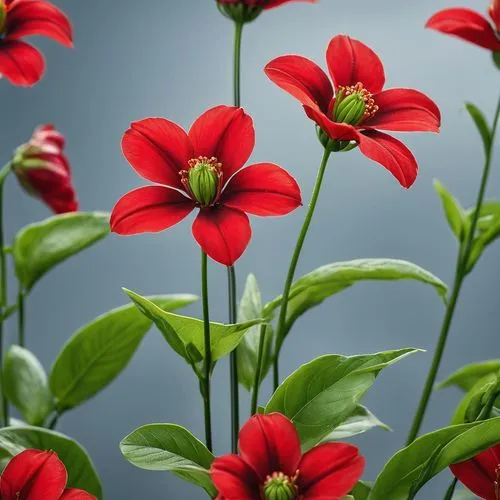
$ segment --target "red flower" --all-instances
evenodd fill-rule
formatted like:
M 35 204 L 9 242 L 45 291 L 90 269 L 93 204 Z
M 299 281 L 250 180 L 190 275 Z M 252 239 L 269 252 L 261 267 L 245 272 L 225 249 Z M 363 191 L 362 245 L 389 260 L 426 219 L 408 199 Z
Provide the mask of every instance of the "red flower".
M 12 163 L 13 169 L 23 188 L 31 195 L 41 199 L 56 213 L 74 212 L 78 210 L 78 203 L 72 182 L 70 165 L 63 151 L 65 143 L 65 137 L 50 124 L 36 128 L 30 142 L 19 147 L 15 153 Z
M 0 74 L 15 85 L 24 86 L 31 86 L 37 83 L 43 75 L 45 63 L 42 54 L 31 45 L 21 40 L 24 36 L 39 35 L 48 37 L 68 47 L 72 47 L 72 28 L 69 20 L 56 6 L 44 0 L 0 0 Z
M 451 8 L 440 11 L 431 17 L 425 26 L 443 33 L 452 35 L 479 46 L 495 52 L 500 52 L 500 0 L 492 0 L 489 10 L 489 14 L 493 24 L 485 17 L 471 9 L 467 8 Z
M 217 0 L 219 4 L 228 5 L 235 5 L 242 4 L 246 6 L 253 7 L 257 7 L 261 8 L 265 10 L 271 9 L 293 1 L 303 1 L 311 3 L 315 3 L 319 0 Z
M 68 477 L 65 466 L 54 451 L 27 450 L 13 457 L 0 477 L 0 499 L 6 500 L 97 500 L 94 496 L 82 490 L 66 488 Z
M 450 466 L 452 473 L 471 491 L 482 499 L 487 500 L 500 500 L 500 444 L 499 444 L 466 461 Z
M 322 141 L 331 140 L 329 146 L 335 151 L 350 149 L 357 144 L 364 155 L 381 164 L 391 172 L 404 187 L 410 187 L 416 179 L 418 168 L 415 158 L 409 149 L 398 140 L 377 130 L 404 131 L 427 131 L 438 132 L 440 125 L 440 112 L 435 103 L 425 95 L 415 90 L 403 88 L 383 90 L 385 79 L 384 68 L 378 56 L 364 44 L 347 36 L 337 36 L 331 40 L 327 52 L 327 63 L 333 85 L 326 74 L 313 62 L 301 56 L 291 55 L 279 57 L 268 64 L 265 69 L 266 74 L 273 82 L 302 103 L 306 113 L 320 128 Z
M 281 414 L 276 413 L 268 415 L 255 415 L 242 428 L 239 435 L 240 455 L 228 455 L 215 459 L 211 468 L 211 477 L 220 494 L 219 499 L 232 500 L 296 499 L 311 500 L 338 500 L 350 492 L 362 474 L 365 464 L 364 458 L 358 454 L 358 449 L 352 445 L 340 443 L 331 443 L 320 445 L 302 455 L 298 434 L 292 423 Z
M 246 213 L 262 216 L 286 215 L 301 204 L 300 190 L 296 182 L 285 170 L 271 163 L 262 163 L 242 168 L 252 152 L 255 140 L 252 119 L 240 108 L 219 106 L 209 110 L 196 120 L 188 133 L 172 122 L 161 118 L 149 118 L 132 124 L 125 134 L 121 145 L 125 156 L 132 166 L 141 176 L 160 185 L 143 187 L 132 191 L 121 198 L 114 208 L 111 217 L 111 231 L 124 235 L 162 231 L 180 222 L 195 208 L 200 209 L 192 227 L 193 235 L 203 250 L 213 259 L 225 265 L 231 266 L 244 252 L 251 237 L 251 229 Z

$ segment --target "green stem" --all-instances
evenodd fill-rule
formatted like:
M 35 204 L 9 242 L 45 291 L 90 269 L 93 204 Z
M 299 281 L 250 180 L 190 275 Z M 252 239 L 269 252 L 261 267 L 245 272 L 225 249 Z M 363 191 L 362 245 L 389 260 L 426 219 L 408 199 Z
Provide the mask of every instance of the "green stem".
M 238 374 L 237 351 L 233 350 L 230 355 L 230 381 L 231 403 L 231 433 L 232 453 L 236 454 L 238 449 L 239 419 L 239 395 Z M 231 324 L 235 324 L 237 320 L 236 283 L 235 269 L 231 265 L 228 269 L 229 314 L 229 320 Z
M 252 393 L 251 406 L 251 415 L 255 415 L 257 411 L 259 391 L 261 379 L 261 374 L 262 370 L 265 341 L 267 325 L 263 323 L 260 328 L 259 346 L 258 351 L 257 363 Z
M 25 347 L 25 295 L 21 288 L 18 293 L 17 302 L 18 324 L 18 343 L 20 347 Z
M 50 430 L 54 430 L 56 427 L 58 423 L 59 419 L 61 415 L 58 413 L 56 413 L 52 418 L 49 423 L 47 427 Z
M 234 88 L 234 105 L 238 107 L 241 105 L 241 56 L 242 34 L 244 25 L 243 23 L 235 22 L 234 50 L 234 78 L 233 82 Z
M 276 389 L 279 384 L 279 357 L 285 334 L 285 325 L 289 296 L 295 273 L 301 252 L 312 220 L 317 203 L 326 169 L 331 152 L 330 148 L 325 148 L 323 156 L 316 180 L 308 210 L 301 230 L 299 234 L 288 272 L 283 292 L 281 305 L 276 334 L 273 369 L 274 388 Z
M 415 440 L 419 433 L 428 405 L 438 372 L 443 354 L 445 350 L 450 329 L 463 282 L 467 274 L 468 263 L 473 247 L 477 225 L 484 200 L 492 162 L 493 148 L 500 115 L 500 97 L 499 99 L 494 118 L 491 134 L 491 141 L 486 156 L 484 169 L 469 232 L 464 246 L 460 248 L 456 272 L 451 296 L 447 307 L 436 349 L 416 414 L 411 427 L 407 440 L 407 446 Z
M 454 479 L 451 484 L 447 491 L 446 496 L 445 494 L 444 500 L 452 500 L 458 480 L 459 479 L 455 478 Z
M 0 312 L 2 319 L 3 317 L 5 308 L 7 304 L 7 272 L 4 235 L 3 218 L 3 198 L 5 181 L 11 170 L 11 164 L 7 163 L 0 172 Z M 8 403 L 5 397 L 3 387 L 3 364 L 4 322 L 3 318 L 0 322 L 0 396 L 2 403 L 2 421 L 4 426 L 9 426 L 9 410 Z
M 202 381 L 203 385 L 204 413 L 206 442 L 207 448 L 212 451 L 211 413 L 210 384 L 212 364 L 211 347 L 209 310 L 208 295 L 208 283 L 207 260 L 207 254 L 202 251 L 201 258 L 202 301 L 204 329 L 204 349 L 205 353 L 204 364 L 203 377 Z

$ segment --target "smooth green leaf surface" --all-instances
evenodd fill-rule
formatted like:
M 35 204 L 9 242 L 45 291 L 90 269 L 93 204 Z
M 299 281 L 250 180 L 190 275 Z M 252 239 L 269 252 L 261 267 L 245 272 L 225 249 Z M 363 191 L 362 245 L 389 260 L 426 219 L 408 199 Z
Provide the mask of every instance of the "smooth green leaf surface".
M 299 434 L 303 449 L 307 450 L 316 445 L 349 417 L 356 409 L 362 397 L 374 382 L 379 372 L 383 369 L 418 351 L 415 349 L 410 348 L 373 354 L 347 357 L 339 355 L 328 355 L 320 357 L 302 366 L 285 379 L 275 392 L 266 406 L 266 413 L 280 412 L 292 420 Z
M 66 467 L 68 472 L 68 487 L 82 489 L 102 499 L 102 486 L 92 461 L 82 446 L 72 439 L 60 433 L 39 428 L 28 427 L 11 427 L 0 429 L 0 454 L 3 458 L 8 455 L 9 459 L 27 449 L 50 450 L 55 451 Z
M 480 135 L 482 140 L 485 152 L 487 154 L 491 145 L 491 131 L 487 121 L 484 115 L 478 107 L 471 103 L 466 103 L 466 108 L 468 112 L 473 120 Z
M 153 471 L 169 471 L 182 479 L 205 489 L 210 496 L 214 497 L 217 492 L 210 479 L 209 470 L 214 457 L 202 442 L 184 428 L 173 424 L 152 424 L 140 427 L 122 440 L 120 444 L 121 452 L 128 461 L 137 467 Z
M 129 305 L 112 310 L 99 317 L 76 332 L 66 344 L 54 362 L 49 379 L 51 391 L 57 399 L 58 409 L 65 410 L 74 407 L 92 397 L 114 380 L 127 365 L 144 337 L 152 325 L 151 321 L 137 310 L 133 305 Z M 198 299 L 194 295 L 165 295 L 152 297 L 150 302 L 168 310 L 184 307 Z
M 47 376 L 43 367 L 35 355 L 26 349 L 13 344 L 7 354 L 4 363 L 4 388 L 5 394 L 10 403 L 16 407 L 27 422 L 33 425 L 38 426 L 42 425 L 47 417 L 54 410 L 53 398 L 48 386 Z
M 166 312 L 152 301 L 129 290 L 124 290 L 141 313 L 154 322 L 172 348 L 192 365 L 193 363 L 193 350 L 203 359 L 205 351 L 204 342 L 204 326 L 203 321 L 194 318 L 182 316 Z M 262 322 L 260 319 L 238 324 L 229 325 L 211 322 L 210 326 L 212 358 L 214 362 L 233 351 L 237 346 L 247 331 L 253 326 Z M 187 350 L 190 345 L 190 351 Z
M 355 500 L 367 500 L 371 491 L 371 485 L 365 482 L 361 481 L 359 481 L 351 493 L 354 496 Z
M 449 226 L 453 233 L 459 241 L 463 241 L 466 234 L 466 227 L 468 227 L 468 221 L 465 211 L 451 193 L 447 191 L 440 181 L 434 179 L 434 187 L 440 198 Z
M 381 281 L 400 280 L 415 280 L 433 286 L 441 297 L 446 301 L 447 286 L 435 276 L 417 265 L 406 261 L 393 259 L 360 259 L 351 261 L 334 263 L 319 268 L 301 277 L 292 285 L 287 313 L 285 336 L 298 318 L 308 310 L 322 303 L 325 299 L 350 287 L 358 282 L 373 280 Z M 264 311 L 265 317 L 269 316 L 280 306 L 282 298 L 279 296 L 265 306 Z
M 500 417 L 484 421 L 447 427 L 420 437 L 410 445 L 397 453 L 391 458 L 382 471 L 376 481 L 369 500 L 407 500 L 413 485 L 421 479 L 421 483 L 415 486 L 416 492 L 429 480 L 450 465 L 464 461 L 500 442 Z M 422 478 L 422 470 L 427 467 L 425 478 Z
M 29 291 L 40 278 L 54 267 L 67 259 L 83 250 L 105 237 L 109 232 L 109 214 L 100 212 L 87 213 L 83 212 L 76 212 L 67 214 L 57 215 L 40 222 L 25 227 L 17 234 L 12 247 L 12 253 L 14 260 L 16 275 L 25 290 Z
M 363 405 L 358 405 L 348 418 L 338 426 L 327 436 L 321 441 L 323 442 L 340 441 L 366 432 L 375 428 L 380 428 L 386 431 L 391 431 L 390 427 L 389 427 L 381 421 Z
M 490 361 L 485 361 L 466 365 L 455 372 L 443 381 L 438 384 L 437 388 L 444 388 L 452 386 L 456 386 L 466 392 L 472 389 L 477 382 L 484 377 L 491 374 L 496 374 L 500 373 L 500 360 L 488 360 Z
M 238 368 L 238 375 L 239 383 L 248 390 L 252 389 L 254 383 L 258 360 L 258 356 L 261 330 L 261 325 L 255 325 L 249 329 L 241 341 L 237 348 Z M 263 317 L 263 308 L 260 291 L 255 276 L 251 273 L 247 279 L 246 284 L 239 307 L 238 314 L 238 322 L 241 323 L 253 320 L 257 320 Z M 266 328 L 261 377 L 261 381 L 266 377 L 271 363 L 271 350 L 273 338 L 273 331 L 271 325 L 267 325 Z

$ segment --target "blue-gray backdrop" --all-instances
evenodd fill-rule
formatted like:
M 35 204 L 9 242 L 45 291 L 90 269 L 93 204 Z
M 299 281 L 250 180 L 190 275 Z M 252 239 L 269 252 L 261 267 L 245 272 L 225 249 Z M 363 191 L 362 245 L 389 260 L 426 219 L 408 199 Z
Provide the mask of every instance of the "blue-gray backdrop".
M 301 273 L 330 262 L 362 257 L 391 257 L 412 260 L 449 282 L 453 275 L 456 246 L 431 185 L 437 177 L 467 205 L 474 201 L 482 165 L 482 146 L 463 104 L 469 99 L 491 114 L 500 84 L 487 51 L 424 29 L 425 20 L 438 9 L 454 5 L 454 0 L 406 2 L 395 0 L 345 2 L 322 0 L 316 5 L 294 3 L 267 13 L 244 31 L 242 102 L 255 119 L 257 143 L 252 160 L 279 162 L 297 176 L 307 202 L 321 154 L 312 125 L 295 101 L 268 81 L 261 68 L 274 56 L 298 52 L 323 64 L 326 45 L 333 35 L 345 32 L 371 45 L 384 60 L 389 86 L 410 86 L 426 92 L 439 103 L 444 117 L 442 134 L 410 134 L 404 138 L 419 159 L 420 175 L 411 191 L 404 191 L 387 172 L 355 151 L 333 158 L 316 215 L 299 267 Z M 124 192 L 143 184 L 120 154 L 120 139 L 130 121 L 149 116 L 165 116 L 187 127 L 206 108 L 231 101 L 232 26 L 216 9 L 213 0 L 57 1 L 75 23 L 76 50 L 67 50 L 47 40 L 36 41 L 47 56 L 48 70 L 43 82 L 29 91 L 0 82 L 0 98 L 3 123 L 0 138 L 2 161 L 7 161 L 11 150 L 26 140 L 37 123 L 54 122 L 66 136 L 82 209 L 110 209 Z M 428 368 L 443 313 L 443 305 L 430 287 L 413 283 L 369 283 L 353 287 L 299 321 L 283 352 L 283 372 L 287 374 L 304 362 L 324 353 L 354 354 L 410 346 L 427 349 L 385 372 L 365 399 L 368 406 L 395 430 L 392 434 L 375 430 L 355 440 L 369 459 L 365 477 L 372 480 L 388 458 L 402 446 Z M 61 266 L 36 286 L 28 304 L 28 343 L 48 368 L 61 346 L 77 328 L 111 308 L 127 302 L 119 287 L 126 286 L 141 293 L 199 292 L 199 253 L 187 222 L 162 234 L 125 238 L 114 236 Z M 64 417 L 59 429 L 80 441 L 90 452 L 103 479 L 107 498 L 203 498 L 199 491 L 168 474 L 137 470 L 121 458 L 118 441 L 139 425 L 154 422 L 177 422 L 203 436 L 202 410 L 197 385 L 187 365 L 169 349 L 157 331 L 151 331 L 122 377 L 91 401 Z M 490 248 L 464 288 L 441 373 L 441 377 L 466 363 L 498 356 L 498 325 L 500 321 L 498 265 L 499 249 Z M 279 294 L 304 209 L 284 219 L 253 219 L 254 241 L 236 267 L 241 284 L 248 272 L 256 272 L 266 300 Z M 11 179 L 6 202 L 7 235 L 10 239 L 21 226 L 50 214 L 40 203 L 25 196 Z M 227 452 L 229 445 L 229 416 L 226 363 L 221 363 L 216 370 L 214 423 L 217 453 Z M 424 427 L 426 432 L 446 424 L 459 397 L 458 390 L 436 392 Z M 225 270 L 219 265 L 210 265 L 212 318 L 226 321 Z M 441 498 L 449 478 L 446 473 L 428 487 L 421 497 Z M 500 196 L 500 157 L 497 153 L 489 194 Z M 481 9 L 487 1 L 461 0 L 462 4 Z M 199 304 L 187 311 L 198 316 Z

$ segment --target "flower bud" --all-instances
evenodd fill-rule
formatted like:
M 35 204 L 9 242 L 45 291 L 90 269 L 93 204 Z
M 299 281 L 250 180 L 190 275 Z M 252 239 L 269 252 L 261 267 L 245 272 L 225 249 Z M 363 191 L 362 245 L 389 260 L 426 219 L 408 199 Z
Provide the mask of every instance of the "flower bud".
M 197 163 L 189 170 L 188 177 L 189 187 L 192 194 L 199 203 L 203 206 L 210 206 L 217 196 L 218 191 L 219 179 L 217 171 L 213 164 L 208 161 L 201 160 L 201 161 Z
M 217 0 L 217 5 L 220 12 L 226 17 L 240 24 L 248 23 L 254 21 L 261 13 L 264 7 L 257 5 L 259 2 L 248 2 L 248 0 Z
M 365 114 L 366 108 L 365 102 L 362 96 L 357 92 L 345 97 L 341 94 L 338 95 L 334 108 L 334 115 L 333 117 L 336 122 L 344 123 L 352 125 L 356 125 L 360 123 Z

